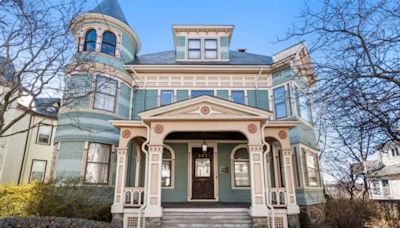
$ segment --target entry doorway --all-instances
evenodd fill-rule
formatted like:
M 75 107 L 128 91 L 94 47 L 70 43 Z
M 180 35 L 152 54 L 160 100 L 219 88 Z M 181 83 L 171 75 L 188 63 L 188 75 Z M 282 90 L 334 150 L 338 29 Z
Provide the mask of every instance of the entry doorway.
M 202 151 L 202 148 L 194 147 L 192 149 L 192 200 L 210 200 L 215 199 L 214 188 L 214 153 L 213 148 L 207 148 L 207 151 Z

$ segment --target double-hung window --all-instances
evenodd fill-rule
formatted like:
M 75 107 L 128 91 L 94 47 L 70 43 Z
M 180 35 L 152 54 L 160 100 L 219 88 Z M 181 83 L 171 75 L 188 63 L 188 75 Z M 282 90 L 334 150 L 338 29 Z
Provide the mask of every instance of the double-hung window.
M 283 86 L 276 88 L 273 90 L 274 98 L 275 116 L 277 119 L 282 118 L 287 116 L 286 96 L 285 91 L 285 87 Z
M 174 93 L 174 91 L 172 90 L 162 90 L 160 94 L 160 104 L 161 106 L 166 105 L 173 103 Z
M 94 108 L 96 109 L 107 110 L 105 111 L 115 112 L 115 106 L 117 87 L 118 82 L 115 80 L 102 76 L 97 76 L 96 82 L 96 86 L 94 104 Z
M 38 130 L 37 136 L 36 143 L 41 144 L 50 144 L 52 131 L 52 126 L 50 125 L 40 124 Z
M 108 184 L 111 153 L 111 145 L 96 143 L 89 143 L 89 149 L 88 147 L 86 166 L 85 179 L 85 183 L 98 184 Z
M 161 173 L 162 183 L 162 187 L 173 187 L 173 183 L 174 157 L 173 152 L 166 148 L 164 148 L 162 158 L 162 166 Z
M 101 52 L 106 54 L 114 56 L 115 55 L 116 45 L 116 37 L 113 32 L 107 31 L 103 33 L 102 41 Z
M 188 42 L 188 58 L 191 59 L 200 59 L 201 57 L 201 40 L 199 39 L 189 39 Z
M 204 40 L 205 46 L 204 44 L 205 48 L 204 53 L 205 59 L 216 59 L 218 58 L 217 45 L 217 39 L 206 39 Z
M 231 92 L 232 100 L 232 101 L 236 103 L 243 104 L 245 103 L 245 100 L 244 91 L 240 91 L 236 90 L 237 91 L 233 91 Z
M 92 30 L 88 30 L 85 36 L 84 46 L 83 50 L 86 51 L 95 51 L 96 49 L 96 45 L 97 33 L 95 29 L 90 29 Z
M 237 187 L 249 187 L 250 185 L 250 174 L 249 155 L 248 150 L 245 148 L 241 148 L 235 151 L 234 151 L 232 163 L 233 174 L 233 178 L 234 186 Z
M 319 176 L 318 168 L 318 164 L 317 155 L 311 152 L 304 149 L 302 149 L 303 153 L 305 153 L 306 172 L 307 174 L 308 182 L 308 186 L 312 187 L 316 187 L 319 186 L 318 182 L 319 182 L 318 178 L 319 180 L 318 174 Z
M 39 160 L 33 159 L 32 162 L 31 171 L 29 180 L 30 182 L 34 181 L 43 182 L 45 177 L 47 162 L 46 160 Z

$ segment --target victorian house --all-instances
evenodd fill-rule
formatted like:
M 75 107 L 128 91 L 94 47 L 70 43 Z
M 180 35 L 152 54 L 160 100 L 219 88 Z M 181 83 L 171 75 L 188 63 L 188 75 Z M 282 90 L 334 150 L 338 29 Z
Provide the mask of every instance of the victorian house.
M 318 151 L 312 124 L 312 111 L 306 96 L 307 89 L 314 84 L 315 80 L 305 43 L 299 43 L 271 56 L 252 54 L 243 49 L 232 51 L 229 46 L 234 36 L 234 25 L 172 25 L 172 34 L 175 50 L 140 55 L 141 44 L 139 37 L 126 19 L 117 0 L 104 0 L 94 9 L 76 18 L 73 22 L 73 33 L 78 46 L 76 55 L 66 70 L 66 80 L 68 91 L 65 100 L 72 94 L 82 96 L 64 104 L 60 111 L 55 140 L 57 148 L 55 177 L 80 177 L 83 184 L 107 185 L 115 187 L 114 201 L 111 210 L 115 221 L 121 221 L 124 227 L 268 227 L 299 227 L 300 208 L 324 202 L 317 156 Z

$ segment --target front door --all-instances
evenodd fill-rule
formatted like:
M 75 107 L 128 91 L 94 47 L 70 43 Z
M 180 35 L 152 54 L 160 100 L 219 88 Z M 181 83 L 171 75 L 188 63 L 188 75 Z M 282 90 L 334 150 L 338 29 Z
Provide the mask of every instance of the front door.
M 214 199 L 214 180 L 213 175 L 214 177 L 213 162 L 213 148 L 207 148 L 207 152 L 203 152 L 201 148 L 192 148 L 192 168 L 193 166 L 192 173 L 192 199 Z

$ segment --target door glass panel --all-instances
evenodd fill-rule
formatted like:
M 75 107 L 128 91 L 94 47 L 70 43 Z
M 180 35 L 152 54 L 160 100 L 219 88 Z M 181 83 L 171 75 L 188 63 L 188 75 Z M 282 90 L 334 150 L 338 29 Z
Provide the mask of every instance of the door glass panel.
M 210 177 L 211 175 L 211 165 L 210 158 L 196 158 L 195 161 L 195 176 L 198 177 Z

